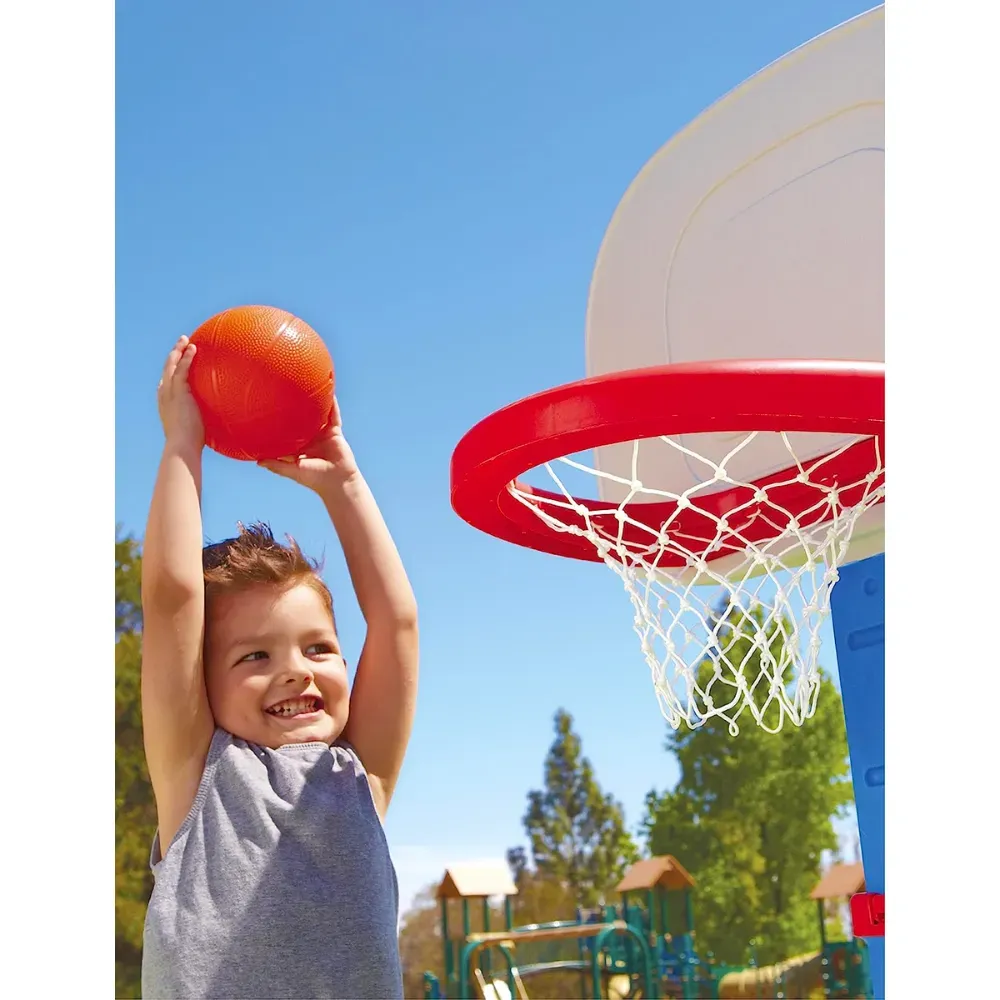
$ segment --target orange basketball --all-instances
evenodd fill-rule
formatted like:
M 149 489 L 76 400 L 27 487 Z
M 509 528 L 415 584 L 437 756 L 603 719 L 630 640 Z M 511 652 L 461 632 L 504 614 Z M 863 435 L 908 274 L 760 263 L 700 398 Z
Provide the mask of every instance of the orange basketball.
M 232 458 L 247 460 L 272 459 L 296 454 L 319 434 L 329 417 L 333 406 L 334 375 L 332 359 L 323 341 L 307 323 L 285 311 L 267 306 L 240 306 L 223 311 L 203 323 L 190 337 L 197 348 L 189 373 L 189 384 L 202 416 L 207 446 Z

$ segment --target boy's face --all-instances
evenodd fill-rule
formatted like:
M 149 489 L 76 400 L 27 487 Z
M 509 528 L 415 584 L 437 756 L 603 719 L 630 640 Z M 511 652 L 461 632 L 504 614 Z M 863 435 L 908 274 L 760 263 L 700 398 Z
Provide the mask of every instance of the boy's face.
M 349 692 L 346 668 L 330 614 L 318 593 L 305 583 L 297 583 L 285 588 L 260 585 L 235 593 L 221 595 L 213 600 L 206 623 L 205 674 L 210 705 L 217 725 L 243 740 L 274 748 L 290 743 L 319 742 L 331 744 L 343 730 L 348 718 Z

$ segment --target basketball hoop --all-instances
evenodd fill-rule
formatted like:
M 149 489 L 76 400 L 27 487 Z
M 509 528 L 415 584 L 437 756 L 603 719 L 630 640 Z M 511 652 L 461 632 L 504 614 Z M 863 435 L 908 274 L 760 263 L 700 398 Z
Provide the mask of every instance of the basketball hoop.
M 778 732 L 786 719 L 799 726 L 814 713 L 819 689 L 819 630 L 829 614 L 829 598 L 858 522 L 884 501 L 884 364 L 875 362 L 765 360 L 676 364 L 614 373 L 555 387 L 510 405 L 485 418 L 462 438 L 452 456 L 451 495 L 454 511 L 475 528 L 510 542 L 563 557 L 602 562 L 618 575 L 632 601 L 635 625 L 664 716 L 675 730 L 684 722 L 693 729 L 718 716 L 737 734 L 737 718 L 747 710 L 766 731 Z M 676 491 L 642 482 L 642 449 L 651 442 L 680 451 L 703 472 L 689 488 Z M 780 443 L 785 463 L 766 477 L 745 481 L 733 470 L 741 454 L 766 437 Z M 631 443 L 632 476 L 615 475 L 566 456 Z M 604 499 L 581 499 L 565 488 L 553 462 L 596 476 Z M 519 480 L 537 466 L 546 468 L 557 488 L 547 492 Z M 727 443 L 721 452 L 700 451 L 687 439 L 704 433 Z M 819 435 L 836 435 L 841 444 L 817 454 L 808 446 Z M 698 593 L 705 584 L 714 585 L 716 600 Z

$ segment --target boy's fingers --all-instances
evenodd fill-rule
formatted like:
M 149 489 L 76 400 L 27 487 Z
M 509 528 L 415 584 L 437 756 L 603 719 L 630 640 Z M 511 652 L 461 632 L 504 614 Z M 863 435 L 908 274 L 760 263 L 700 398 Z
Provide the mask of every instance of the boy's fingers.
M 177 362 L 173 349 L 168 356 L 162 372 L 158 388 L 168 385 L 173 375 Z
M 192 344 L 188 344 L 185 348 L 177 363 L 174 373 L 175 377 L 179 377 L 185 380 L 196 352 L 196 347 Z
M 168 354 L 164 366 L 159 386 L 168 385 L 185 350 L 188 345 L 189 341 L 187 337 L 183 335 L 177 342 Z

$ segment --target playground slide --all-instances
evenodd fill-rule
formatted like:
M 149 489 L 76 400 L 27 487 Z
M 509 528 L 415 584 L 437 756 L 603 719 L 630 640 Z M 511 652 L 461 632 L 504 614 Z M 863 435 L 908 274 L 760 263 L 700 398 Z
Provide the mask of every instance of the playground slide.
M 508 985 L 504 980 L 496 979 L 488 982 L 480 969 L 475 969 L 475 978 L 481 1000 L 512 1000 L 510 989 Z M 518 1000 L 529 1000 L 520 976 L 515 967 L 513 974 Z
M 741 1000 L 747 998 L 774 998 L 779 978 L 783 975 L 782 992 L 786 997 L 807 997 L 810 991 L 822 985 L 822 955 L 818 951 L 793 958 L 779 964 L 725 975 L 720 982 L 719 997 L 728 1000 Z
M 495 980 L 488 982 L 480 969 L 475 969 L 475 976 L 477 984 L 482 1000 L 511 1000 L 511 996 L 508 984 L 501 980 Z

